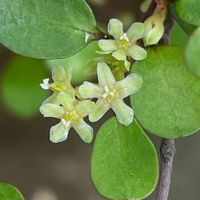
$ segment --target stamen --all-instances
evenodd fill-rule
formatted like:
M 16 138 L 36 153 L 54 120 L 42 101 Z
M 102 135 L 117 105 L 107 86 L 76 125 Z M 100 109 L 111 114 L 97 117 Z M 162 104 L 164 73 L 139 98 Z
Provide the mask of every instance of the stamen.
M 90 33 L 86 32 L 85 35 L 85 43 L 87 43 L 91 35 Z
M 110 92 L 110 91 L 107 85 L 106 86 L 105 84 L 104 89 L 106 93 Z
M 45 80 L 44 78 L 43 83 L 40 84 L 41 88 L 45 90 L 48 90 L 50 88 L 49 85 L 49 78 L 46 79 Z
M 103 98 L 106 98 L 109 94 L 108 93 L 104 93 L 103 96 Z
M 111 93 L 110 91 L 110 95 L 114 97 L 115 95 L 116 94 L 112 91 Z
M 127 40 L 125 41 L 129 42 L 129 39 L 126 33 L 124 33 L 120 38 L 120 40 Z

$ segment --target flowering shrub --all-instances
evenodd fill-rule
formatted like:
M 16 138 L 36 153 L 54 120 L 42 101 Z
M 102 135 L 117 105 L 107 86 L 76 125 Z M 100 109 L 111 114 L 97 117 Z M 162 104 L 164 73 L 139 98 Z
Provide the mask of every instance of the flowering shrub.
M 141 8 L 145 18 L 139 22 L 133 22 L 126 31 L 121 20 L 112 18 L 108 22 L 107 32 L 103 32 L 98 28 L 93 12 L 85 0 L 60 0 L 56 1 L 50 0 L 19 0 L 14 1 L 8 0 L 1 0 L 0 5 L 0 42 L 16 53 L 29 57 L 47 60 L 48 64 L 52 62 L 59 63 L 54 65 L 51 70 L 53 77 L 45 78 L 40 85 L 43 89 L 51 92 L 50 96 L 44 100 L 40 108 L 41 114 L 45 117 L 50 117 L 60 120 L 50 128 L 50 141 L 54 143 L 62 142 L 68 139 L 70 129 L 73 128 L 85 143 L 93 143 L 94 145 L 91 161 L 91 171 L 92 179 L 98 191 L 106 198 L 117 200 L 137 200 L 146 198 L 157 188 L 156 200 L 167 200 L 169 191 L 172 166 L 175 150 L 174 139 L 195 133 L 200 127 L 200 79 L 199 61 L 200 45 L 200 23 L 199 0 L 193 0 L 189 1 L 185 0 L 148 0 L 142 3 Z M 175 20 L 190 37 L 184 49 L 178 45 L 174 46 L 170 45 L 170 33 Z M 17 189 L 7 184 L 0 184 L 0 199 L 11 200 L 20 200 L 24 198 Z M 82 55 L 85 59 L 83 73 L 78 73 L 79 85 L 73 83 L 75 66 L 64 65 L 67 58 L 79 59 Z M 162 139 L 160 177 L 159 175 L 158 156 L 153 144 L 146 134 L 146 130 Z M 92 123 L 100 120 L 109 110 L 113 110 L 113 117 L 104 122 L 96 134 L 93 130 Z M 95 56 L 87 57 L 88 53 L 81 53 L 95 40 L 98 47 L 90 49 Z M 88 78 L 80 79 L 86 74 L 93 74 L 93 82 Z M 15 199 L 6 196 L 11 193 L 16 194 Z

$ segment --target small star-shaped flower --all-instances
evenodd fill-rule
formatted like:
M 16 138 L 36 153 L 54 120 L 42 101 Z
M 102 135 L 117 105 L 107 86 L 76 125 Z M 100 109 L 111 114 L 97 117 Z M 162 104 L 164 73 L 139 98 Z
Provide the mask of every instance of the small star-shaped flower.
M 132 123 L 134 114 L 133 110 L 129 106 L 124 103 L 123 99 L 130 95 L 136 93 L 140 88 L 142 84 L 143 80 L 139 75 L 134 73 L 129 75 L 121 81 L 116 81 L 110 69 L 107 64 L 103 63 L 99 63 L 97 67 L 97 73 L 99 85 L 91 83 L 86 81 L 79 87 L 79 91 L 80 95 L 84 98 L 96 98 L 98 99 L 94 108 L 89 115 L 89 120 L 92 122 L 98 121 L 110 108 L 114 111 L 116 115 L 119 122 L 127 126 Z
M 137 44 L 137 40 L 143 38 L 145 30 L 144 25 L 143 23 L 133 23 L 125 34 L 123 30 L 123 25 L 121 21 L 116 19 L 111 19 L 108 24 L 108 33 L 114 37 L 114 39 L 103 39 L 98 41 L 99 47 L 105 52 L 103 53 L 108 54 L 112 53 L 112 56 L 118 60 L 126 60 L 126 57 L 129 56 L 133 58 L 135 60 L 141 60 L 145 59 L 147 54 L 145 50 Z
M 50 139 L 53 143 L 57 143 L 65 141 L 68 137 L 68 133 L 71 127 L 73 127 L 84 142 L 89 143 L 92 141 L 93 137 L 93 131 L 92 127 L 87 124 L 83 119 L 85 117 L 91 112 L 94 106 L 94 104 L 92 101 L 88 100 L 79 101 L 70 95 L 65 93 L 66 92 L 60 92 L 57 97 L 57 101 L 60 105 L 49 103 L 44 104 L 40 107 L 40 111 L 44 116 L 45 117 L 51 117 L 56 118 L 62 120 L 58 124 L 50 128 Z

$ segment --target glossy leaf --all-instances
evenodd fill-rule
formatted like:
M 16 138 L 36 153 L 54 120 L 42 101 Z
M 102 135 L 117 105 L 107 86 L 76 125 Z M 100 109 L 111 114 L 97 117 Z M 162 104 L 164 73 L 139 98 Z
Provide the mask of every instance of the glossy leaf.
M 97 42 L 93 42 L 76 54 L 68 58 L 64 59 L 48 60 L 46 61 L 48 66 L 51 68 L 58 66 L 62 66 L 67 68 L 70 67 L 72 72 L 72 82 L 76 84 L 89 79 L 93 78 L 96 74 L 96 69 L 97 63 L 96 59 L 101 56 L 95 52 L 98 50 L 99 50 Z
M 94 146 L 92 157 L 92 179 L 98 190 L 101 194 L 109 199 L 118 200 L 126 200 L 124 199 L 133 200 L 142 199 L 148 196 L 155 188 L 157 182 L 158 174 L 158 166 L 157 155 L 154 146 L 146 135 L 137 123 L 137 122 L 132 123 L 131 125 L 127 127 L 122 125 L 117 122 L 116 118 L 113 117 L 103 124 L 103 125 L 98 132 Z
M 134 65 L 134 71 L 141 75 L 143 79 L 143 85 L 139 92 L 132 97 L 132 103 L 136 117 L 144 127 L 156 135 L 167 138 L 176 138 L 192 134 L 197 131 L 200 127 L 200 80 L 191 74 L 186 68 L 183 61 L 183 52 L 181 48 L 169 46 L 170 47 L 159 47 L 148 50 L 148 57 L 146 60 L 138 62 Z
M 38 60 L 30 58 L 18 56 L 14 56 L 6 67 L 6 69 L 3 75 L 2 84 L 2 95 L 3 101 L 7 108 L 13 113 L 23 117 L 31 117 L 38 113 L 39 107 L 40 105 L 47 96 L 47 92 L 41 89 L 39 85 L 44 78 L 48 77 L 47 71 L 45 69 L 41 60 Z
M 199 77 L 200 77 L 200 26 L 191 36 L 188 44 L 187 45 L 185 53 L 186 61 L 187 66 L 188 68 L 191 72 Z
M 175 2 L 175 6 L 178 14 L 181 19 L 190 24 L 198 26 L 199 24 L 200 26 L 200 0 L 176 0 Z
M 24 200 L 24 198 L 20 192 L 19 193 L 18 189 L 11 185 L 4 183 L 0 183 L 0 199 L 3 200 Z
M 38 0 L 0 0 L 0 42 L 1 42 L 10 49 L 15 52 L 23 55 L 37 58 L 50 59 L 67 57 L 73 55 L 87 44 L 86 39 L 91 40 L 96 32 L 96 22 L 93 13 L 85 1 L 85 0 Z
M 172 12 L 176 20 L 176 21 L 187 34 L 190 35 L 197 27 L 198 26 L 189 23 L 185 21 L 180 17 L 178 12 L 177 11 L 176 6 L 172 3 L 171 2 L 170 7 Z

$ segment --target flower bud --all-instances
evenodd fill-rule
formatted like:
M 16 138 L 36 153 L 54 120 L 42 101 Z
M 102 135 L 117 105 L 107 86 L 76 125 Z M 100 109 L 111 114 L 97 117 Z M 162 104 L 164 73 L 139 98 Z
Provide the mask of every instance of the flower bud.
M 144 23 L 145 27 L 144 44 L 146 46 L 153 45 L 158 43 L 162 37 L 164 33 L 164 28 L 163 19 L 160 15 L 156 14 L 154 14 L 154 15 L 148 18 Z

